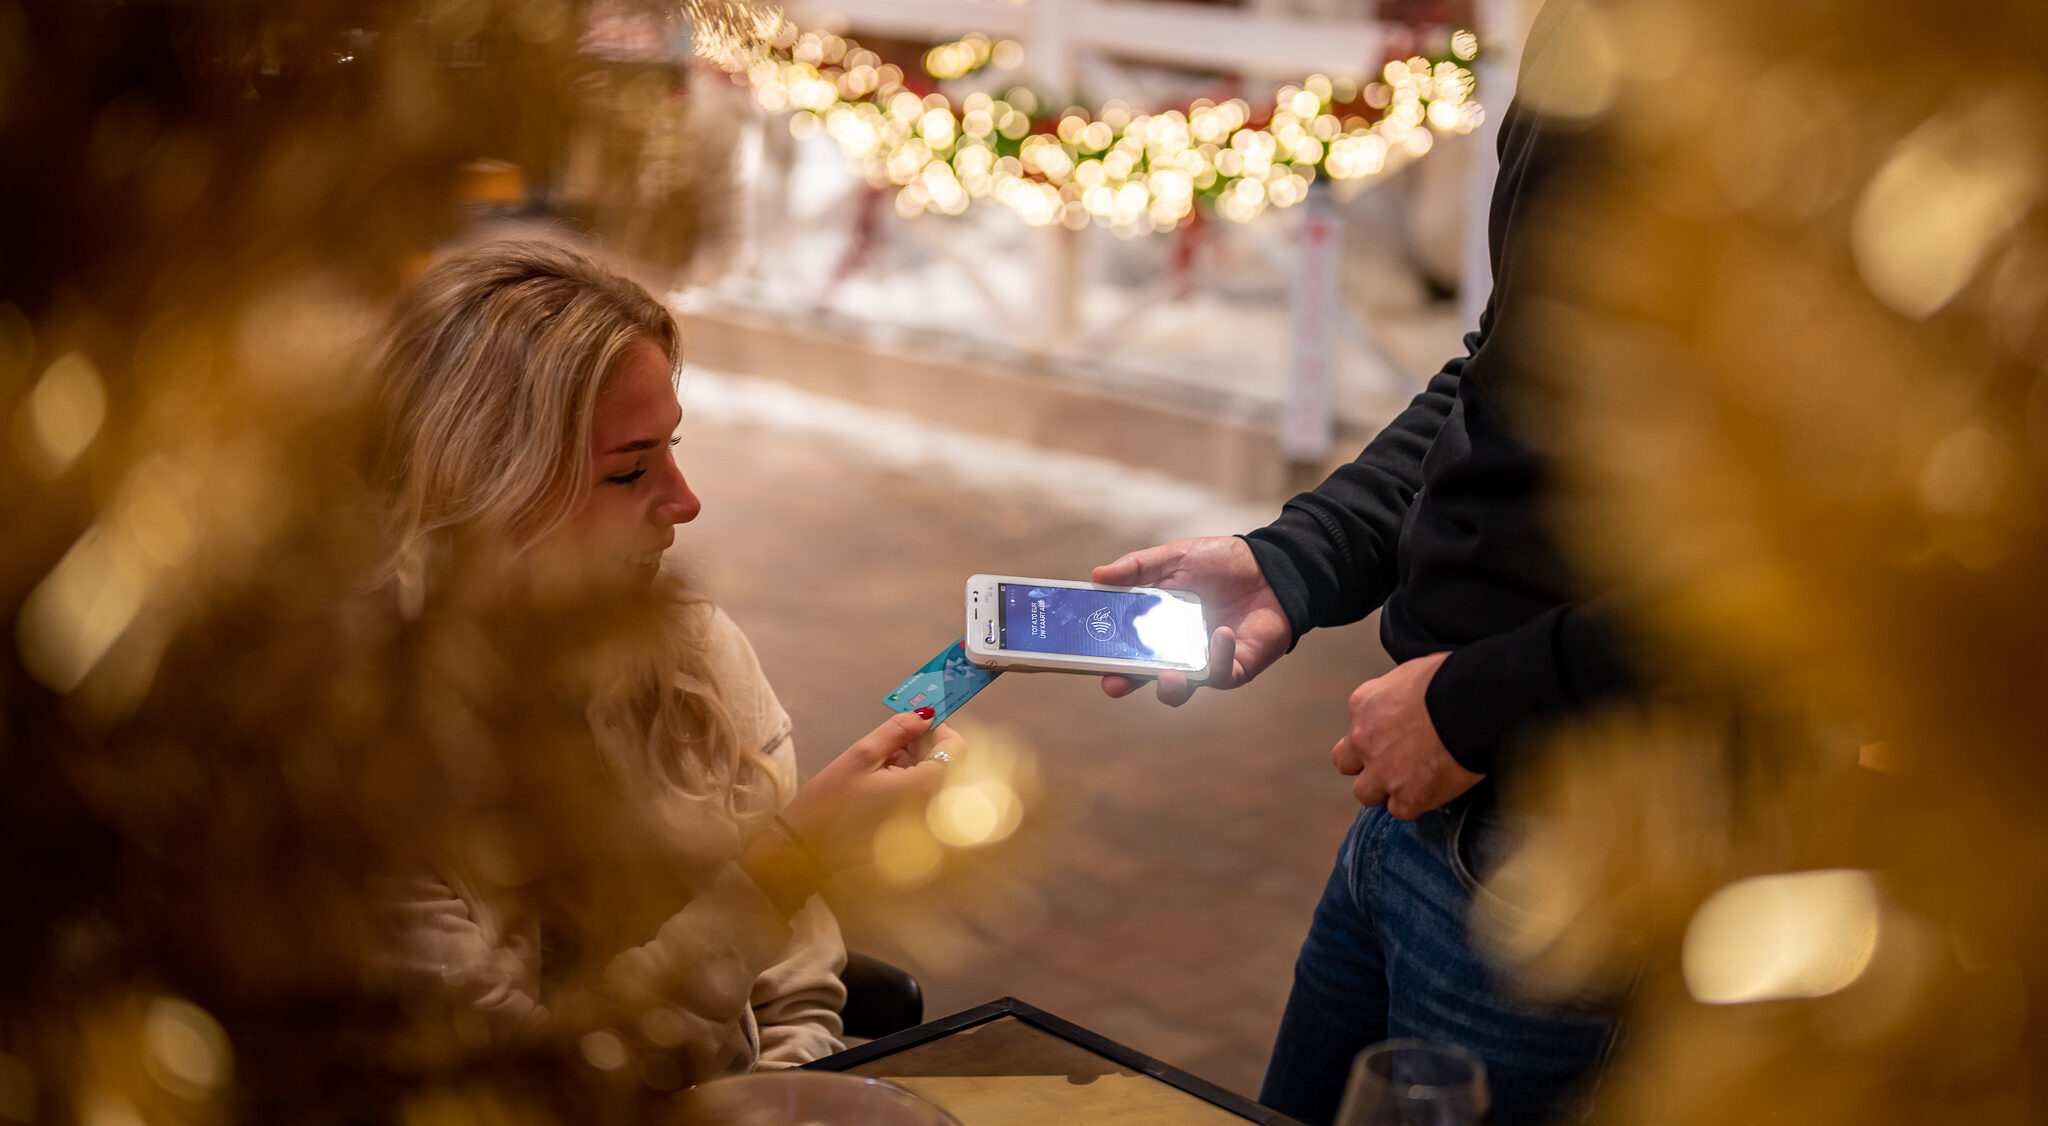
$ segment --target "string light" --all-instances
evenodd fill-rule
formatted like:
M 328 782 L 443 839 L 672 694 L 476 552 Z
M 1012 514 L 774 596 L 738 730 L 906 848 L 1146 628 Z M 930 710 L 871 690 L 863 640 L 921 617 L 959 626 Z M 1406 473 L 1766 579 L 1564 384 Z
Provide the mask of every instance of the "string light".
M 1023 47 L 1014 40 L 995 41 L 980 33 L 970 33 L 959 40 L 937 46 L 926 52 L 924 62 L 925 71 L 935 79 L 950 80 L 961 78 L 991 65 L 1004 70 L 1014 69 L 1022 63 Z
M 824 132 L 874 187 L 894 186 L 898 214 L 960 214 L 977 201 L 1000 203 L 1034 226 L 1062 225 L 1075 230 L 1099 223 L 1126 235 L 1175 229 L 1202 209 L 1240 223 L 1305 200 L 1315 180 L 1366 180 L 1385 175 L 1431 151 L 1437 134 L 1467 134 L 1485 120 L 1467 63 L 1477 56 L 1478 40 L 1467 30 L 1453 34 L 1451 58 L 1393 60 L 1365 86 L 1317 74 L 1277 90 L 1269 107 L 1237 98 L 1142 114 L 1118 101 L 1042 114 L 1040 99 L 1021 86 L 998 96 L 976 91 L 957 105 L 941 93 L 919 95 L 907 87 L 903 71 L 849 39 L 768 18 L 750 25 L 729 21 L 698 35 L 698 52 L 747 84 L 764 111 L 790 114 L 790 131 L 800 138 Z M 927 50 L 923 64 L 933 79 L 950 80 L 994 65 L 1001 70 L 1021 64 L 1022 47 L 977 33 Z

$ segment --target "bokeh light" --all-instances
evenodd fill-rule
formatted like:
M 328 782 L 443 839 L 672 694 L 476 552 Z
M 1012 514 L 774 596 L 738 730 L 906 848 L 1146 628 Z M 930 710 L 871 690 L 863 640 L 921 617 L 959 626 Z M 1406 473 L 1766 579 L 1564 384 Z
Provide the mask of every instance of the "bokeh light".
M 74 351 L 58 358 L 38 381 L 17 413 L 16 437 L 18 452 L 41 477 L 54 478 L 66 472 L 100 432 L 106 413 L 105 388 L 89 359 Z
M 944 847 L 928 826 L 924 815 L 894 816 L 879 826 L 874 840 L 873 859 L 877 874 L 882 881 L 893 888 L 912 889 L 923 887 L 936 877 L 944 860 Z
M 1876 882 L 1868 871 L 1832 870 L 1753 877 L 1721 889 L 1702 904 L 1687 929 L 1682 952 L 1684 979 L 1693 996 L 1706 1004 L 1725 1004 L 1820 997 L 1848 988 L 1868 969 L 1880 939 L 1881 897 Z
M 152 1078 L 172 1093 L 191 1100 L 213 1095 L 230 1080 L 233 1054 L 224 1030 L 210 1014 L 186 1001 L 161 996 L 150 1001 L 144 1023 L 145 1064 Z
M 1014 831 L 1022 816 L 1022 804 L 1014 788 L 1001 779 L 987 777 L 948 783 L 931 801 L 927 810 L 926 820 L 936 839 L 955 847 L 976 847 L 1001 841 Z
M 997 201 L 1032 226 L 1104 224 L 1124 236 L 1176 229 L 1201 209 L 1236 222 L 1302 202 L 1314 180 L 1364 181 L 1385 175 L 1430 152 L 1437 134 L 1467 134 L 1484 122 L 1472 72 L 1461 64 L 1477 55 L 1477 39 L 1467 30 L 1452 37 L 1467 53 L 1436 60 L 1415 56 L 1386 63 L 1384 83 L 1343 85 L 1321 73 L 1278 88 L 1260 123 L 1242 98 L 1146 113 L 1114 100 L 1092 109 L 1076 106 L 1040 117 L 1039 99 L 1020 87 L 998 99 L 978 90 L 955 104 L 941 92 L 918 98 L 890 68 L 862 71 L 875 56 L 847 40 L 785 23 L 753 34 L 703 40 L 699 52 L 746 83 L 762 110 L 819 119 L 790 129 L 800 138 L 824 131 L 871 183 L 895 185 L 898 215 L 960 214 L 975 200 Z M 987 66 L 1021 62 L 1021 47 L 974 33 L 926 51 L 922 66 L 940 82 L 958 80 Z M 961 155 L 985 153 L 986 168 L 948 188 Z M 863 122 L 885 112 L 911 128 L 874 127 Z M 1276 191 L 1268 180 L 1282 164 L 1291 166 L 1291 179 Z M 955 165 L 935 181 L 924 178 L 928 168 Z M 1167 169 L 1183 173 L 1187 181 L 1156 178 Z M 844 53 L 840 65 L 826 62 L 834 48 Z

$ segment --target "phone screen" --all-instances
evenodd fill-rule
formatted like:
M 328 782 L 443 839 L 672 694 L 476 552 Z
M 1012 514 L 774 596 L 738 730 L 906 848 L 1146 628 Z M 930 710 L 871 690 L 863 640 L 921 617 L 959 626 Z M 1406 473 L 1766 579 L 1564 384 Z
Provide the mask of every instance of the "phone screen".
M 1002 647 L 1011 650 L 1166 662 L 1194 666 L 1202 661 L 1208 640 L 1200 605 L 1155 594 L 999 583 Z

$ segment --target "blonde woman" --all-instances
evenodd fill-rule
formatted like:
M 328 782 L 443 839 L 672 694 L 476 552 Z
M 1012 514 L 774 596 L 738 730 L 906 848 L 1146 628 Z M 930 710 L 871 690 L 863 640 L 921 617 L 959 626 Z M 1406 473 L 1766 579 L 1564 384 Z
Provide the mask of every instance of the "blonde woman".
M 480 572 L 515 584 L 633 591 L 659 610 L 662 639 L 653 658 L 625 645 L 613 686 L 592 690 L 588 711 L 593 744 L 623 800 L 669 830 L 703 864 L 686 880 L 687 898 L 624 949 L 578 952 L 579 990 L 551 989 L 563 967 L 551 966 L 532 906 L 451 870 L 408 882 L 392 903 L 398 971 L 483 1016 L 495 1036 L 534 1033 L 588 1017 L 592 991 L 647 1029 L 691 1081 L 751 1068 L 796 1065 L 838 1050 L 844 952 L 834 918 L 813 894 L 827 873 L 864 856 L 875 825 L 895 804 L 934 788 L 942 753 L 954 738 L 943 728 L 928 734 L 930 710 L 891 718 L 797 789 L 789 722 L 745 638 L 729 618 L 660 568 L 662 554 L 701 508 L 676 461 L 678 331 L 668 311 L 638 286 L 573 250 L 538 242 L 499 242 L 455 254 L 427 270 L 397 302 L 381 346 L 382 469 L 399 560 L 397 583 L 412 612 Z

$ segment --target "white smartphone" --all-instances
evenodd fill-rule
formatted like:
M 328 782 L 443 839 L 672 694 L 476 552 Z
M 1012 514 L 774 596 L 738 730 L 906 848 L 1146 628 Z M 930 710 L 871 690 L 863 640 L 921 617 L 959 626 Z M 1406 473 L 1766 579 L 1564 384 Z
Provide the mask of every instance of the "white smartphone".
M 1148 677 L 1171 668 L 1198 680 L 1207 672 L 1209 633 L 1199 598 L 1189 592 L 1147 587 L 1119 587 L 1077 581 L 978 574 L 967 580 L 965 604 L 965 649 L 971 663 L 989 669 L 1121 674 Z

